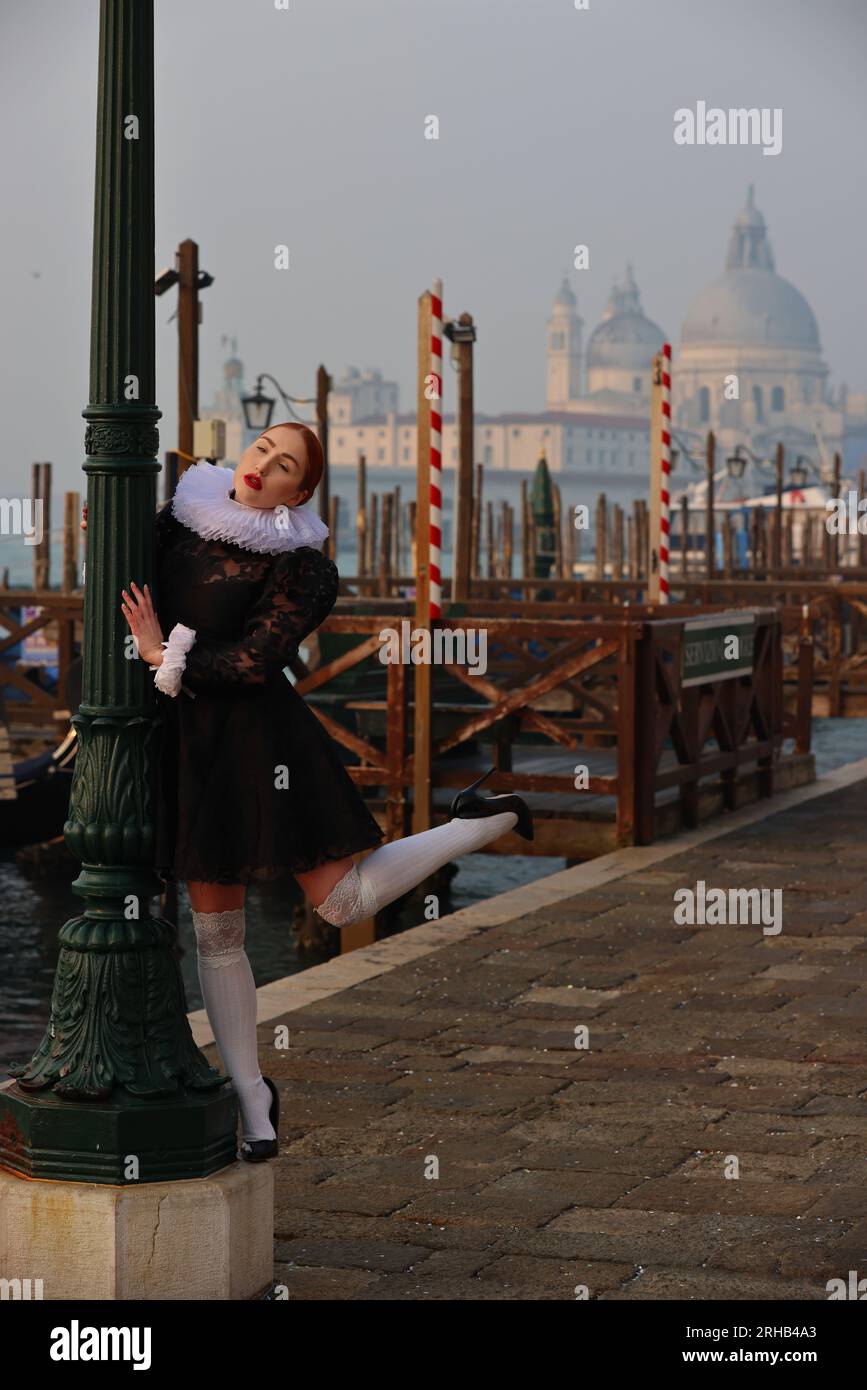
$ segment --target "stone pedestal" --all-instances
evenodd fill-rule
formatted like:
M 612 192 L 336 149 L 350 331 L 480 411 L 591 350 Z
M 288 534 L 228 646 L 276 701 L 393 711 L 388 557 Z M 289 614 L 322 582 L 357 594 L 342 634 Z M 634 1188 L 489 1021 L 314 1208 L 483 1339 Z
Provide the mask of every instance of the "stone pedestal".
M 250 1164 L 238 1160 L 217 1173 L 201 1179 L 124 1186 L 28 1179 L 0 1169 L 0 1280 L 41 1281 L 44 1300 L 250 1300 L 263 1296 L 271 1286 L 273 1266 L 274 1163 Z

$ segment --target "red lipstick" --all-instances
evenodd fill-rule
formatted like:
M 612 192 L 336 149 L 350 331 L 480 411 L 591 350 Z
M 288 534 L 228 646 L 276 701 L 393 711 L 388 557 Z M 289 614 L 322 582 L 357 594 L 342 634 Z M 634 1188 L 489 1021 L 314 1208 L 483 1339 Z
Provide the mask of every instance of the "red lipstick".
M 262 483 L 260 478 L 258 475 L 248 474 L 243 477 L 244 484 L 253 490 L 260 491 L 262 487 Z

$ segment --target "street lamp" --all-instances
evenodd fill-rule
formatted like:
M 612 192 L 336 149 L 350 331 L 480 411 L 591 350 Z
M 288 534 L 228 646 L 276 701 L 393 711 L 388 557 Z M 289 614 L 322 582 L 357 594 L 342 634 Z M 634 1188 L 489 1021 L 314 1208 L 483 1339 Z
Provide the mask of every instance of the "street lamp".
M 289 395 L 271 374 L 266 373 L 258 375 L 253 394 L 242 398 L 245 420 L 248 429 L 261 433 L 270 426 L 275 400 L 265 395 L 262 384 L 266 380 L 272 382 L 292 417 L 301 423 L 312 424 L 313 422 L 301 420 L 293 408 L 293 404 L 316 404 L 316 398 L 297 398 Z
M 265 395 L 262 389 L 262 377 L 257 380 L 255 389 L 252 395 L 242 397 L 242 402 L 246 427 L 250 430 L 260 434 L 269 427 L 275 403 L 275 399 Z
M 821 476 L 812 461 L 802 455 L 798 455 L 795 463 L 790 470 L 790 478 L 794 487 L 800 489 L 807 485 L 809 474 L 813 474 L 821 481 Z
M 739 444 L 735 449 L 734 454 L 728 457 L 726 461 L 727 469 L 730 477 L 735 480 L 743 478 L 747 462 L 746 458 L 741 455 L 741 447 Z
M 273 384 L 294 421 L 316 428 L 323 455 L 324 465 L 318 489 L 320 517 L 327 526 L 331 523 L 330 510 L 328 452 L 328 397 L 333 381 L 324 366 L 320 365 L 317 370 L 317 395 L 312 398 L 300 398 L 289 395 L 272 374 L 267 373 L 259 374 L 253 394 L 242 398 L 246 426 L 250 430 L 260 434 L 269 427 L 275 402 L 273 398 L 266 396 L 263 390 L 263 383 L 266 379 Z M 307 405 L 313 404 L 316 408 L 316 421 L 305 420 L 293 409 L 296 404 Z M 328 545 L 333 546 L 333 536 Z

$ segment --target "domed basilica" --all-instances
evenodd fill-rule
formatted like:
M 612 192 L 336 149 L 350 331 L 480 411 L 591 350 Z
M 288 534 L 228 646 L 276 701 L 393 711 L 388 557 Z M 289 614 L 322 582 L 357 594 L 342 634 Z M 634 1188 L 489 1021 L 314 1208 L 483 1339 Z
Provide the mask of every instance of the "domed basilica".
M 713 428 L 723 457 L 741 443 L 760 459 L 770 458 L 778 441 L 783 441 L 789 462 L 803 454 L 820 466 L 837 448 L 845 452 L 844 472 L 864 465 L 867 436 L 863 397 L 848 397 L 845 387 L 831 393 L 816 319 L 803 294 L 777 272 L 764 218 L 756 206 L 752 186 L 731 230 L 722 274 L 697 294 L 689 306 L 673 361 L 673 408 L 677 436 L 694 456 L 701 456 L 707 431 Z M 547 410 L 648 416 L 652 357 L 666 339 L 663 330 L 644 314 L 631 266 L 622 283 L 613 287 L 604 316 L 582 349 L 583 326 L 574 295 L 564 280 L 547 326 Z

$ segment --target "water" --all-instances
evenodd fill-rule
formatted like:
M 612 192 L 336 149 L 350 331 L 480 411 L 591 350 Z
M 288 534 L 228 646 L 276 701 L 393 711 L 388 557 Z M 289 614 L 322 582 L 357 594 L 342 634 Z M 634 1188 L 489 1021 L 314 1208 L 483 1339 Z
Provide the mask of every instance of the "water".
M 0 1080 L 8 1060 L 29 1055 L 40 1042 L 47 1019 L 57 955 L 57 933 L 64 920 L 80 911 L 81 901 L 64 882 L 30 882 L 10 857 L 0 867 Z M 292 910 L 301 895 L 290 878 L 285 883 L 253 888 L 248 895 L 247 949 L 257 986 L 295 973 L 316 962 L 298 960 L 292 928 Z M 456 860 L 458 871 L 447 892 L 440 895 L 441 915 L 564 869 L 565 859 L 522 856 L 489 856 L 478 854 Z M 819 775 L 867 755 L 867 720 L 817 719 L 813 727 L 813 743 Z M 197 975 L 195 940 L 187 897 L 182 891 L 178 915 L 182 973 L 190 1010 L 202 1005 Z M 410 899 L 400 918 L 400 927 L 412 927 L 424 920 L 423 904 L 417 899 Z

